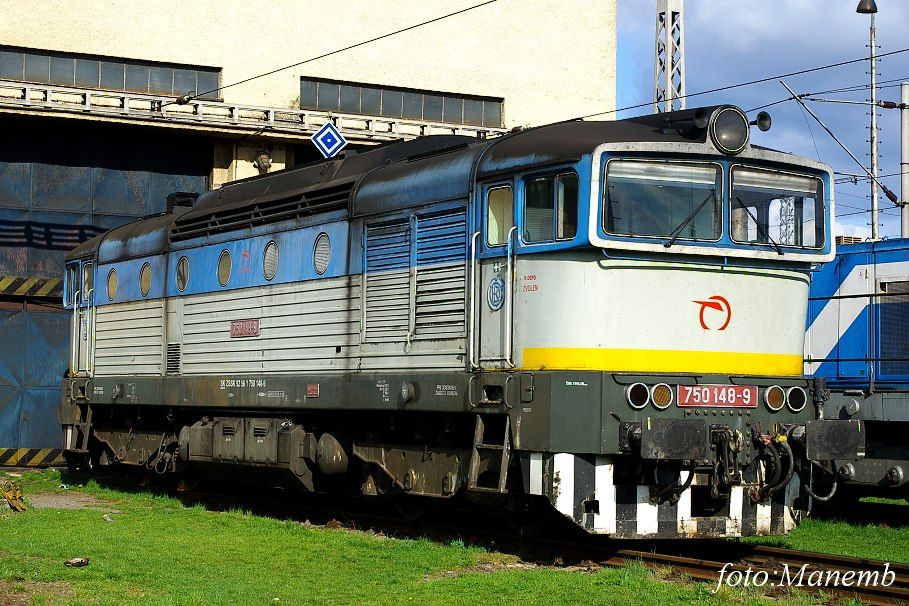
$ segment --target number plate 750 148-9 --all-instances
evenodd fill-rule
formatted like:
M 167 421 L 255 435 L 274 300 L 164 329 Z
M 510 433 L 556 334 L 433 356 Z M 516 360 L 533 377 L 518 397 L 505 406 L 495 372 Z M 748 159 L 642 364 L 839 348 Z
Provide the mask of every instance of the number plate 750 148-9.
M 723 407 L 754 408 L 758 406 L 758 386 L 707 384 L 708 385 L 681 385 L 677 386 L 678 406 Z

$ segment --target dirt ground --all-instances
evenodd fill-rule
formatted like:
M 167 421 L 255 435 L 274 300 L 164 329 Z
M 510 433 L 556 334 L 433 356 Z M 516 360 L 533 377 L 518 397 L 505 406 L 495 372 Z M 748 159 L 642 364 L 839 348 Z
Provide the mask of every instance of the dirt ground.
M 25 497 L 28 503 L 32 508 L 39 509 L 90 509 L 112 513 L 119 513 L 118 511 L 107 506 L 109 503 L 104 502 L 84 494 L 73 492 L 65 492 L 61 493 L 44 493 L 26 494 Z
M 0 580 L 0 606 L 30 606 L 33 597 L 42 596 L 51 603 L 57 603 L 73 595 L 73 589 L 66 583 L 62 582 L 46 583 L 42 582 L 22 581 Z

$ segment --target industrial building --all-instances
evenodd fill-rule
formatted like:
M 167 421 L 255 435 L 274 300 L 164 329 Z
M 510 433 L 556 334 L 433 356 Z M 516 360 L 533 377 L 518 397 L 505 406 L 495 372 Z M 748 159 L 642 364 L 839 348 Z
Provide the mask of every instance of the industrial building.
M 28 19 L 7 19 L 0 23 L 0 239 L 0 464 L 39 464 L 53 461 L 60 438 L 56 418 L 60 381 L 67 369 L 70 323 L 60 307 L 63 254 L 73 246 L 105 230 L 146 215 L 166 211 L 169 193 L 205 191 L 229 181 L 320 159 L 309 137 L 326 122 L 333 122 L 354 149 L 403 138 L 440 133 L 487 137 L 515 127 L 542 124 L 615 107 L 616 2 L 500 1 L 314 61 L 306 60 L 474 5 L 460 0 L 380 0 L 350 5 L 321 0 L 230 3 L 230 10 L 215 0 L 155 6 L 121 0 L 102 3 L 9 0 L 5 6 L 9 14 L 29 14 Z M 298 62 L 304 63 L 263 77 L 258 75 Z

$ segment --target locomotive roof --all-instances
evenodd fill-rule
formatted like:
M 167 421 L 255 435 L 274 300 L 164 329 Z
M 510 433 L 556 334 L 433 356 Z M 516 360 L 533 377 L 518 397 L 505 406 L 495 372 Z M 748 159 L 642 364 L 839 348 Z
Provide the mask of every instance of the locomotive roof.
M 577 161 L 602 143 L 661 142 L 705 143 L 708 130 L 679 126 L 693 123 L 696 113 L 711 112 L 718 106 L 643 116 L 614 121 L 567 121 L 516 131 L 488 140 L 456 135 L 437 135 L 383 145 L 371 150 L 237 181 L 201 195 L 192 209 L 181 214 L 158 215 L 116 228 L 77 246 L 66 256 L 73 259 L 97 251 L 100 262 L 166 252 L 172 242 L 217 233 L 246 229 L 259 225 L 332 211 L 346 211 L 351 216 L 364 216 L 412 207 L 430 201 L 466 199 L 473 182 L 513 170 Z

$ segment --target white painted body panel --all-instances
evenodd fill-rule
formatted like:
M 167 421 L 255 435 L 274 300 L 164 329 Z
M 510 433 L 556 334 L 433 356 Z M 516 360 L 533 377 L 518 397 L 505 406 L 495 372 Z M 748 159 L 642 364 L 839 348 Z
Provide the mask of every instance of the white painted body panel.
M 375 328 L 395 324 L 393 331 L 365 331 L 362 307 L 363 276 L 355 275 L 172 298 L 99 306 L 95 376 L 135 375 L 163 376 L 166 344 L 181 345 L 180 373 L 185 376 L 262 373 L 325 372 L 391 369 L 464 369 L 466 342 L 465 327 L 465 264 L 451 264 L 414 271 L 390 272 L 377 280 L 369 279 L 376 289 L 372 298 L 376 306 L 368 310 L 366 324 Z M 231 321 L 259 319 L 259 336 L 231 338 Z M 394 316 L 379 320 L 379 309 Z M 394 292 L 403 289 L 403 296 Z
M 94 371 L 95 376 L 125 375 L 156 376 L 163 374 L 164 346 L 164 300 L 157 300 L 132 302 L 115 305 L 100 306 L 96 308 Z
M 515 275 L 515 362 L 519 368 L 530 368 L 523 352 L 531 348 L 585 348 L 619 350 L 762 354 L 802 357 L 808 292 L 808 275 L 794 271 L 734 268 L 606 259 L 598 251 L 518 256 Z M 700 322 L 701 301 L 716 295 L 724 297 L 732 307 L 728 327 L 718 330 L 726 318 L 723 311 L 707 308 L 704 313 L 705 331 Z M 659 359 L 655 359 L 653 371 L 661 371 Z M 762 374 L 762 368 L 754 368 L 754 374 Z M 699 372 L 712 372 L 709 367 Z

